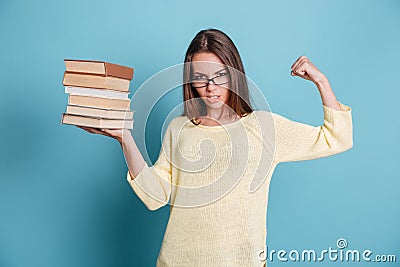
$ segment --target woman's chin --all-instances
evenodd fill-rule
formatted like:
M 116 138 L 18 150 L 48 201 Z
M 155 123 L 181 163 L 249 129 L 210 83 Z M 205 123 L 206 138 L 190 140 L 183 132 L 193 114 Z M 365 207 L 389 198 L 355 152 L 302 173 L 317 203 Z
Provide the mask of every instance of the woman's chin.
M 224 103 L 220 101 L 214 101 L 212 102 L 205 100 L 205 105 L 206 103 L 207 107 L 212 108 L 222 108 L 224 105 Z

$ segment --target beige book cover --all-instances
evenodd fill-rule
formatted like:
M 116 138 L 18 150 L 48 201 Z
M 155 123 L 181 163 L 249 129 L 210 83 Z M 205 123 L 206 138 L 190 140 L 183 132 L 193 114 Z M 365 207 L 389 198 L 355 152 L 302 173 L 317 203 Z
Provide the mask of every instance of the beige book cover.
M 62 116 L 61 123 L 66 124 L 74 125 L 91 127 L 95 128 L 118 129 L 133 129 L 133 120 L 127 120 L 107 119 L 90 117 L 86 117 L 82 116 L 63 113 Z
M 64 72 L 63 85 L 66 86 L 85 87 L 90 88 L 94 88 L 114 90 L 118 91 L 129 92 L 130 80 L 123 79 L 115 77 L 109 76 L 103 76 L 91 74 L 85 74 L 68 72 Z
M 130 107 L 130 101 L 129 99 L 125 100 L 121 99 L 113 99 L 96 97 L 88 96 L 73 95 L 69 95 L 68 98 L 68 105 L 82 106 L 87 107 L 97 108 L 108 109 L 120 110 L 125 111 L 129 111 Z
M 128 111 L 114 110 L 108 109 L 94 108 L 68 105 L 66 109 L 66 114 L 79 115 L 89 117 L 103 118 L 110 119 L 122 119 L 129 120 L 133 119 L 133 117 L 134 111 Z

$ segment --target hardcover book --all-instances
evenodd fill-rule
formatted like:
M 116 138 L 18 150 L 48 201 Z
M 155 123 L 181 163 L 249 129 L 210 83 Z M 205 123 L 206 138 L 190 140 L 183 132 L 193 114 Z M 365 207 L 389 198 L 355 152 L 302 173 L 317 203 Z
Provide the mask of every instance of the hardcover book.
M 75 125 L 84 126 L 96 128 L 119 129 L 133 129 L 133 120 L 126 120 L 108 119 L 89 117 L 87 117 L 76 115 L 67 114 L 63 113 L 61 123 Z
M 129 67 L 124 66 L 107 62 L 90 60 L 82 60 L 64 59 L 65 65 L 66 67 L 66 71 L 71 72 L 83 73 L 96 74 L 104 76 L 111 76 L 125 79 L 132 80 L 134 72 L 134 69 Z

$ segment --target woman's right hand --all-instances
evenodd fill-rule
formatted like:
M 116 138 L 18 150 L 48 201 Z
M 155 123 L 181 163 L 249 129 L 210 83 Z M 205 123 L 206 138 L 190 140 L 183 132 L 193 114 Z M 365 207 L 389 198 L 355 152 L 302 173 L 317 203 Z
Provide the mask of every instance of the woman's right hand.
M 123 138 L 125 138 L 130 135 L 131 137 L 131 133 L 129 129 L 103 129 L 95 128 L 91 127 L 81 126 L 76 125 L 77 127 L 82 129 L 90 133 L 103 135 L 108 136 L 115 139 L 122 145 Z

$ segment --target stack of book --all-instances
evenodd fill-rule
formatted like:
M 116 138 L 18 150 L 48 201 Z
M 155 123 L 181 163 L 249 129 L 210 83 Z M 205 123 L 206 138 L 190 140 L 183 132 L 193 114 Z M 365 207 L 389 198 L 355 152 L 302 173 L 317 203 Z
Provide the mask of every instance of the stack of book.
M 134 111 L 130 110 L 129 88 L 130 82 L 133 77 L 133 68 L 128 67 L 101 61 L 64 59 L 66 69 L 63 79 L 63 84 L 68 95 L 68 103 L 65 114 L 63 112 L 61 123 L 98 128 L 119 129 L 133 129 L 133 115 Z

